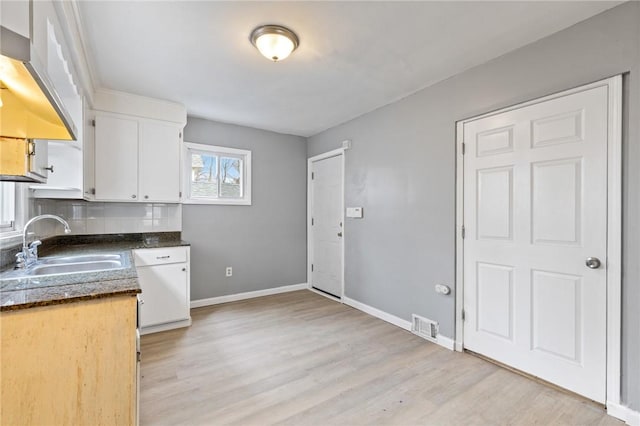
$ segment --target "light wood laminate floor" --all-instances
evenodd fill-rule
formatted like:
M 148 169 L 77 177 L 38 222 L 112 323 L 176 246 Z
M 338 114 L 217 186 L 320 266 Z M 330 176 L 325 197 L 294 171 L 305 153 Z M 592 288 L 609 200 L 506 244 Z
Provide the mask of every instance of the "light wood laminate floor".
M 193 325 L 189 328 L 142 336 L 141 425 L 263 425 L 272 424 L 297 425 L 507 425 L 622 425 L 597 405 L 536 382 L 468 354 L 452 352 L 369 315 L 305 290 L 192 310 Z

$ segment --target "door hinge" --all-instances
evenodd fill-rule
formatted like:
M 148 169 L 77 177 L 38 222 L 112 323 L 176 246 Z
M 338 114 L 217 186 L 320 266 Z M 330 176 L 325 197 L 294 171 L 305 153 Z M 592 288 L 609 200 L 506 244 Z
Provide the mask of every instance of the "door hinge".
M 311 175 L 313 175 L 311 177 L 313 181 L 314 178 L 314 173 L 313 171 Z
M 312 263 L 311 268 L 312 273 L 314 270 L 314 266 Z
M 465 239 L 466 232 L 465 227 L 463 224 L 461 232 L 462 236 L 462 239 Z
M 462 311 L 462 321 L 465 321 L 466 315 L 464 308 Z
M 462 155 L 465 155 L 466 149 L 466 144 L 464 143 L 462 143 Z
M 91 125 L 92 127 L 96 127 L 96 120 L 94 119 L 91 120 Z
M 179 194 L 179 198 L 182 198 L 182 193 L 180 190 Z
M 312 227 L 314 224 L 314 218 L 312 218 L 311 223 Z

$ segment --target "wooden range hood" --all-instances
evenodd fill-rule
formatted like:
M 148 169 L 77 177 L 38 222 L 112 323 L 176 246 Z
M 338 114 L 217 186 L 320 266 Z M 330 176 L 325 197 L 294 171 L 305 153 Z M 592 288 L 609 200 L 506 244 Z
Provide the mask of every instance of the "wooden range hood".
M 73 122 L 35 55 L 31 52 L 32 46 L 30 40 L 4 27 L 0 27 L 0 181 L 37 181 L 43 178 L 33 178 L 31 173 L 34 148 L 31 139 L 61 140 L 75 140 L 77 131 Z

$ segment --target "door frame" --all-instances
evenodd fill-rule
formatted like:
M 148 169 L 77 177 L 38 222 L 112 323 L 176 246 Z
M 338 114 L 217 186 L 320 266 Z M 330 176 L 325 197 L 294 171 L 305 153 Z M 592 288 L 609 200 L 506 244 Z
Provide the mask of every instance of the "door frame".
M 456 294 L 455 307 L 455 350 L 462 352 L 464 348 L 463 308 L 464 304 L 464 276 L 463 271 L 464 241 L 463 237 L 464 211 L 463 197 L 464 183 L 464 156 L 463 152 L 464 124 L 473 121 L 599 87 L 606 86 L 608 91 L 607 202 L 607 257 L 606 356 L 606 385 L 605 396 L 606 406 L 620 404 L 621 344 L 621 258 L 622 202 L 622 74 L 494 111 L 462 120 L 456 122 L 456 258 L 455 284 Z
M 308 289 L 333 300 L 344 301 L 345 285 L 344 273 L 345 267 L 344 262 L 345 258 L 344 253 L 344 243 L 346 236 L 345 227 L 345 208 L 344 203 L 345 181 L 345 148 L 339 148 L 313 156 L 308 158 L 307 169 L 307 273 Z M 323 292 L 313 289 L 311 280 L 312 274 L 311 268 L 312 262 L 313 233 L 312 230 L 312 200 L 311 196 L 312 188 L 312 163 L 337 156 L 341 156 L 341 198 L 342 204 L 341 209 L 342 231 L 343 235 L 341 239 L 340 247 L 341 251 L 341 293 L 339 298 L 335 298 Z

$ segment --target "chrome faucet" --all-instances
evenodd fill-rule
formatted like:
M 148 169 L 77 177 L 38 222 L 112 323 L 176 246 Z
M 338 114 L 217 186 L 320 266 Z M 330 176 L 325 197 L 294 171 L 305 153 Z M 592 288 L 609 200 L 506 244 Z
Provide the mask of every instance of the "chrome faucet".
M 26 223 L 23 230 L 23 244 L 22 251 L 16 255 L 16 268 L 24 268 L 28 267 L 36 262 L 38 258 L 38 246 L 42 244 L 38 239 L 27 245 L 27 235 L 28 227 L 35 222 L 44 219 L 55 219 L 64 225 L 64 233 L 67 234 L 71 232 L 69 225 L 64 219 L 58 216 L 50 214 L 42 214 L 44 215 L 35 216 Z

